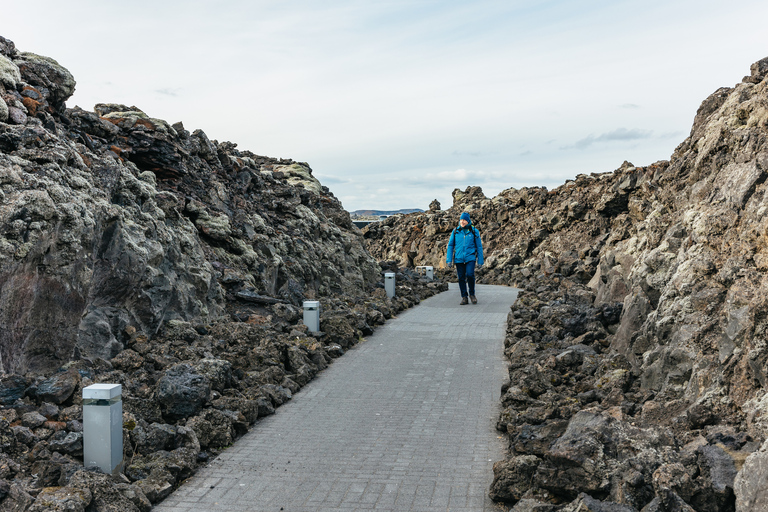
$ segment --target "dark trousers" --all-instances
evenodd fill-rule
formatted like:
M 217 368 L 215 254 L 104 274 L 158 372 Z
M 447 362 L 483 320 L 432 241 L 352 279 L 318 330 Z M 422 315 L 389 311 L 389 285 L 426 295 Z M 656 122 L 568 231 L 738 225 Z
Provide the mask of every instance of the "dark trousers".
M 455 264 L 457 272 L 459 286 L 462 297 L 466 297 L 469 295 L 475 295 L 475 261 L 464 263 L 457 263 Z

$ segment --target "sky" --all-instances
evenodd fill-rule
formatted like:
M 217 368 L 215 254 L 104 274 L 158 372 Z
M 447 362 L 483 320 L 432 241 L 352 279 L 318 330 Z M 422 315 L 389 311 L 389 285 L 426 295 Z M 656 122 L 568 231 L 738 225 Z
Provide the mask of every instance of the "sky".
M 118 103 L 137 106 L 150 116 L 184 124 L 187 130 L 202 129 L 211 139 L 231 141 L 256 154 L 310 163 L 314 175 L 340 199 L 347 210 L 427 208 L 434 198 L 445 208 L 451 206 L 453 189 L 480 186 L 489 198 L 510 187 L 543 186 L 552 189 L 579 174 L 610 172 L 628 161 L 640 166 L 667 159 L 689 134 L 698 105 L 717 89 L 738 84 L 754 62 L 768 56 L 768 3 L 763 0 L 542 0 L 416 0 L 176 1 L 36 0 L 33 11 L 24 2 L 0 0 L 0 35 L 15 42 L 17 49 L 52 57 L 74 74 L 78 86 L 66 106 L 92 110 L 95 103 Z

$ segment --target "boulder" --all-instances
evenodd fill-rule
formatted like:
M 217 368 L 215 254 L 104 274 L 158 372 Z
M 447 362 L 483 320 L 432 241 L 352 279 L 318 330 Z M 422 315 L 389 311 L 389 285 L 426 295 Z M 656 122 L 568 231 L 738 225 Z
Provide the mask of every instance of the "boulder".
M 0 452 L 0 480 L 9 480 L 19 472 L 21 468 L 21 465 L 12 459 L 10 456 Z M 6 493 L 8 490 L 6 488 Z
M 17 85 L 21 80 L 21 75 L 18 66 L 10 59 L 4 55 L 0 55 L 0 83 L 8 90 L 15 90 Z
M 565 431 L 568 425 L 568 421 L 562 420 L 549 422 L 539 425 L 524 424 L 516 430 L 516 435 L 511 439 L 511 443 L 517 453 L 535 455 L 542 458 L 548 451 L 550 447 Z
M 37 483 L 42 487 L 49 487 L 58 486 L 62 476 L 62 464 L 48 460 L 38 460 L 33 464 L 31 469 L 37 477 Z
M 169 472 L 162 470 L 153 470 L 146 478 L 136 481 L 135 486 L 146 498 L 152 504 L 158 503 L 170 495 L 173 490 L 173 477 Z
M 130 500 L 140 512 L 150 512 L 152 505 L 150 501 L 143 492 L 140 487 L 134 484 L 118 483 L 114 487 L 119 491 L 121 495 Z
M 765 444 L 759 451 L 752 453 L 746 460 L 744 464 L 737 474 L 734 480 L 734 489 L 736 510 L 743 511 L 768 512 L 768 450 Z
M 672 463 L 660 466 L 653 474 L 653 482 L 654 492 L 660 501 L 660 505 L 667 506 L 671 506 L 679 500 L 690 500 L 694 493 L 695 489 L 693 482 L 685 467 L 680 463 Z
M 569 504 L 559 510 L 563 512 L 638 512 L 636 508 L 623 504 L 606 501 L 597 500 L 586 494 L 580 494 L 578 498 Z
M 71 477 L 67 486 L 62 488 L 70 492 L 75 493 L 79 492 L 83 493 L 90 492 L 91 496 L 90 502 L 87 506 L 87 510 L 103 512 L 140 512 L 141 509 L 125 494 L 116 486 L 109 475 L 87 471 L 80 470 Z M 141 504 L 140 496 L 135 496 L 140 492 L 134 489 L 134 499 L 138 497 Z
M 48 449 L 52 451 L 57 451 L 61 453 L 73 455 L 81 455 L 83 451 L 83 432 L 66 432 L 64 429 L 55 433 L 48 441 Z
M 511 508 L 509 512 L 553 512 L 556 510 L 556 506 L 548 503 L 543 503 L 533 499 L 525 498 L 520 500 Z
M 144 454 L 149 454 L 161 450 L 172 450 L 177 448 L 177 428 L 173 425 L 153 423 L 145 427 L 137 426 L 130 432 L 130 439 L 137 453 Z
M 696 451 L 698 466 L 701 472 L 694 482 L 697 488 L 694 496 L 689 501 L 692 508 L 705 512 L 722 510 L 732 506 L 735 500 L 734 489 L 734 483 L 737 472 L 733 458 L 722 447 L 710 445 L 698 447 Z
M 47 420 L 47 418 L 36 411 L 32 411 L 22 415 L 22 426 L 34 429 L 39 427 L 43 425 Z
M 201 375 L 207 378 L 211 385 L 211 389 L 221 392 L 230 387 L 232 376 L 231 372 L 232 368 L 232 364 L 228 361 L 219 359 L 202 359 L 194 365 L 194 369 Z
M 165 417 L 174 420 L 190 417 L 198 413 L 210 398 L 211 384 L 207 377 L 198 373 L 190 364 L 183 363 L 171 366 L 157 382 L 156 398 L 159 403 Z
M 34 445 L 38 440 L 38 439 L 29 427 L 21 426 L 12 427 L 13 432 L 18 442 L 25 445 L 30 446 Z
M 85 512 L 86 508 L 92 501 L 92 495 L 89 489 L 85 488 L 55 487 L 46 487 L 37 496 L 29 509 L 29 512 Z
M 245 422 L 245 418 L 241 415 L 232 411 L 209 409 L 200 416 L 192 418 L 187 421 L 187 427 L 193 430 L 198 439 L 202 449 L 215 448 L 223 448 L 231 444 L 236 435 L 235 424 L 239 422 Z M 247 423 L 241 426 L 247 428 Z
M 40 400 L 52 402 L 56 404 L 62 404 L 72 397 L 73 394 L 79 384 L 81 379 L 79 373 L 73 369 L 65 372 L 59 373 L 45 380 L 34 388 L 34 394 Z
M 0 452 L 10 454 L 17 451 L 19 447 L 15 434 L 8 421 L 0 418 Z
M 23 512 L 28 511 L 35 500 L 30 494 L 26 492 L 21 484 L 16 482 L 12 482 L 2 491 L 6 493 L 4 499 L 0 503 L 3 507 L 3 510 L 9 512 Z M 83 501 L 73 497 L 71 502 L 76 505 Z M 38 512 L 53 510 L 52 508 L 39 508 Z M 70 510 L 77 511 L 77 507 Z M 67 509 L 58 509 L 62 511 Z
M 534 476 L 541 461 L 538 457 L 531 455 L 521 455 L 513 458 L 507 461 L 500 461 L 494 464 L 493 468 L 494 474 L 494 479 L 489 492 L 490 497 L 494 500 L 514 503 L 522 498 L 530 487 Z
M 48 102 L 56 109 L 63 107 L 64 103 L 74 92 L 76 83 L 74 78 L 68 70 L 63 67 L 55 60 L 49 57 L 42 56 L 23 51 L 15 61 L 22 77 L 27 83 L 45 90 Z
M 251 424 L 255 422 L 259 416 L 260 403 L 255 400 L 250 400 L 242 398 L 228 397 L 224 397 L 211 401 L 214 408 L 221 410 L 226 410 L 241 414 L 248 423 Z
M 641 512 L 694 512 L 696 511 L 674 492 L 668 492 L 665 498 L 657 496 L 643 508 Z
M 197 452 L 189 448 L 182 447 L 171 451 L 162 450 L 146 455 L 134 456 L 125 470 L 125 474 L 132 482 L 136 482 L 151 501 L 155 502 L 138 481 L 145 480 L 153 475 L 164 475 L 163 477 L 172 487 L 175 483 L 191 476 L 196 465 Z
M 8 106 L 4 99 L 0 96 L 0 122 L 4 123 L 8 121 L 10 115 L 10 111 Z

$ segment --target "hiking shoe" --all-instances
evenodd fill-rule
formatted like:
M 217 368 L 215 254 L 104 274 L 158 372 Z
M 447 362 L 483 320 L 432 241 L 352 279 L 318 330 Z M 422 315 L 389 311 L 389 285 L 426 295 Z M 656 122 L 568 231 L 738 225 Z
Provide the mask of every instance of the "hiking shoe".
M 460 303 L 460 305 L 467 305 L 468 303 L 468 298 L 466 297 L 462 297 L 462 299 Z
M 477 299 L 474 295 L 470 295 L 469 297 L 473 305 L 476 304 L 477 304 Z

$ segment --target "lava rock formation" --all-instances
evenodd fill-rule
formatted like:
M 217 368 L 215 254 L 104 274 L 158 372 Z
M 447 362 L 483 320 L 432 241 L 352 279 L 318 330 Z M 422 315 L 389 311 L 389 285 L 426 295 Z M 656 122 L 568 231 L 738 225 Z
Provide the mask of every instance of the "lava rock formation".
M 16 51 L 14 43 L 0 36 L 0 509 L 16 511 L 147 511 L 204 463 L 242 435 L 258 418 L 271 414 L 325 367 L 389 317 L 448 287 L 369 256 L 359 231 L 334 195 L 319 183 L 306 163 L 263 157 L 208 138 L 204 132 L 153 118 L 136 107 L 99 103 L 92 112 L 64 105 L 76 87 L 73 76 L 53 59 Z M 124 469 L 113 477 L 83 466 L 82 388 L 101 381 L 123 385 Z M 320 333 L 309 333 L 302 321 L 302 300 L 321 301 Z M 386 298 L 381 269 L 397 271 L 397 297 Z
M 502 409 L 497 428 L 509 436 L 509 458 L 496 464 L 491 497 L 514 505 L 513 510 L 695 510 L 699 511 L 766 510 L 768 403 L 766 391 L 768 256 L 768 58 L 751 65 L 751 74 L 734 87 L 718 89 L 700 105 L 689 137 L 678 146 L 670 159 L 639 168 L 627 162 L 614 172 L 580 176 L 553 190 L 538 188 L 508 189 L 489 200 L 477 186 L 454 191 L 454 205 L 447 210 L 416 213 L 364 228 L 370 253 L 402 264 L 444 266 L 447 238 L 462 211 L 469 211 L 482 234 L 486 262 L 478 281 L 521 287 L 522 291 L 509 316 L 505 351 L 510 360 L 510 380 L 502 389 Z

